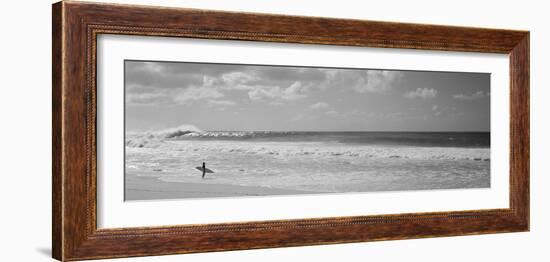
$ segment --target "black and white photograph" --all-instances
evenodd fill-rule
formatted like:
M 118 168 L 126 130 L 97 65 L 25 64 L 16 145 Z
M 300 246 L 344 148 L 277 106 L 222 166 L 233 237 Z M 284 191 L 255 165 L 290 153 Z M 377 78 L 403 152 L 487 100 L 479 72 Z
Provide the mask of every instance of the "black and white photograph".
M 490 188 L 490 74 L 473 72 L 447 72 L 264 65 L 205 63 L 178 61 L 150 61 L 124 60 L 125 116 L 125 200 L 175 199 L 367 192 Z

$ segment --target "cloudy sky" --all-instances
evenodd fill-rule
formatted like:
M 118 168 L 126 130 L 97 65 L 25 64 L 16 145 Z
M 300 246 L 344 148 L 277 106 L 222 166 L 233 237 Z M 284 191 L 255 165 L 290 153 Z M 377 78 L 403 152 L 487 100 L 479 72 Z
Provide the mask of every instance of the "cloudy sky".
M 350 69 L 224 64 L 126 61 L 125 65 L 126 127 L 128 131 L 146 131 L 186 125 L 193 125 L 203 130 L 224 130 L 321 131 L 490 131 L 490 74 Z

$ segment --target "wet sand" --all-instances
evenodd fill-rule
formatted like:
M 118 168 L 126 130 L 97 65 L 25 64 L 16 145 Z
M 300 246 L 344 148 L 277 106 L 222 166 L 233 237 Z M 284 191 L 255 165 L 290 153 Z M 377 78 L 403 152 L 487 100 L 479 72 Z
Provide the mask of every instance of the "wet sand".
M 130 172 L 126 174 L 126 181 L 125 200 L 144 200 L 167 199 L 202 198 L 225 197 L 265 196 L 270 195 L 285 195 L 310 194 L 312 192 L 295 190 L 270 188 L 266 187 L 247 186 L 201 183 L 175 182 L 167 182 L 160 180 L 155 177 L 138 176 L 137 174 Z

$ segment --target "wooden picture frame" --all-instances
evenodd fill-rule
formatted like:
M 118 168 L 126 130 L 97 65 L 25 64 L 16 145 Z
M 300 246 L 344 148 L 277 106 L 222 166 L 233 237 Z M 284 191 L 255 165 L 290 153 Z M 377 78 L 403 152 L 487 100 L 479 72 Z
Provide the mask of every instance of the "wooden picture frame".
M 53 4 L 52 43 L 53 76 L 52 83 L 53 173 L 52 196 L 53 208 L 52 233 L 53 257 L 62 261 L 139 256 L 310 245 L 432 237 L 529 231 L 529 32 L 504 30 L 367 21 L 211 11 L 188 9 L 105 4 L 66 1 Z M 505 209 L 401 214 L 286 220 L 259 222 L 167 226 L 138 228 L 97 229 L 96 142 L 96 42 L 99 34 L 139 35 L 314 44 L 431 50 L 479 52 L 508 54 L 510 59 L 510 207 Z

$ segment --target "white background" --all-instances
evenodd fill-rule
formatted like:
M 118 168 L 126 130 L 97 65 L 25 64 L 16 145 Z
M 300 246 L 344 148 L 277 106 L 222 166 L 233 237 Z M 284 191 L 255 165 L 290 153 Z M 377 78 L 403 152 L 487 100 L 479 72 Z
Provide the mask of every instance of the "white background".
M 417 261 L 548 261 L 549 254 L 544 249 L 550 242 L 550 213 L 548 209 L 550 197 L 549 168 L 544 165 L 548 154 L 550 126 L 547 120 L 547 113 L 550 109 L 545 100 L 550 94 L 550 81 L 545 78 L 550 67 L 548 46 L 550 46 L 550 29 L 545 24 L 549 23 L 545 1 L 455 1 L 451 2 L 391 0 L 379 1 L 292 1 L 288 0 L 250 1 L 241 0 L 223 1 L 118 1 L 202 8 L 365 19 L 519 29 L 526 29 L 531 31 L 531 148 L 531 233 L 522 233 L 393 241 L 292 248 L 286 248 L 128 259 L 127 261 L 261 261 L 308 260 L 325 261 L 343 260 L 350 261 Z M 0 52 L 1 75 L 0 114 L 2 126 L 0 130 L 0 174 L 3 178 L 0 187 L 1 210 L 0 223 L 1 260 L 12 261 L 48 261 L 50 256 L 51 234 L 51 80 L 51 16 L 50 1 L 7 1 L 0 10 L 2 38 Z

